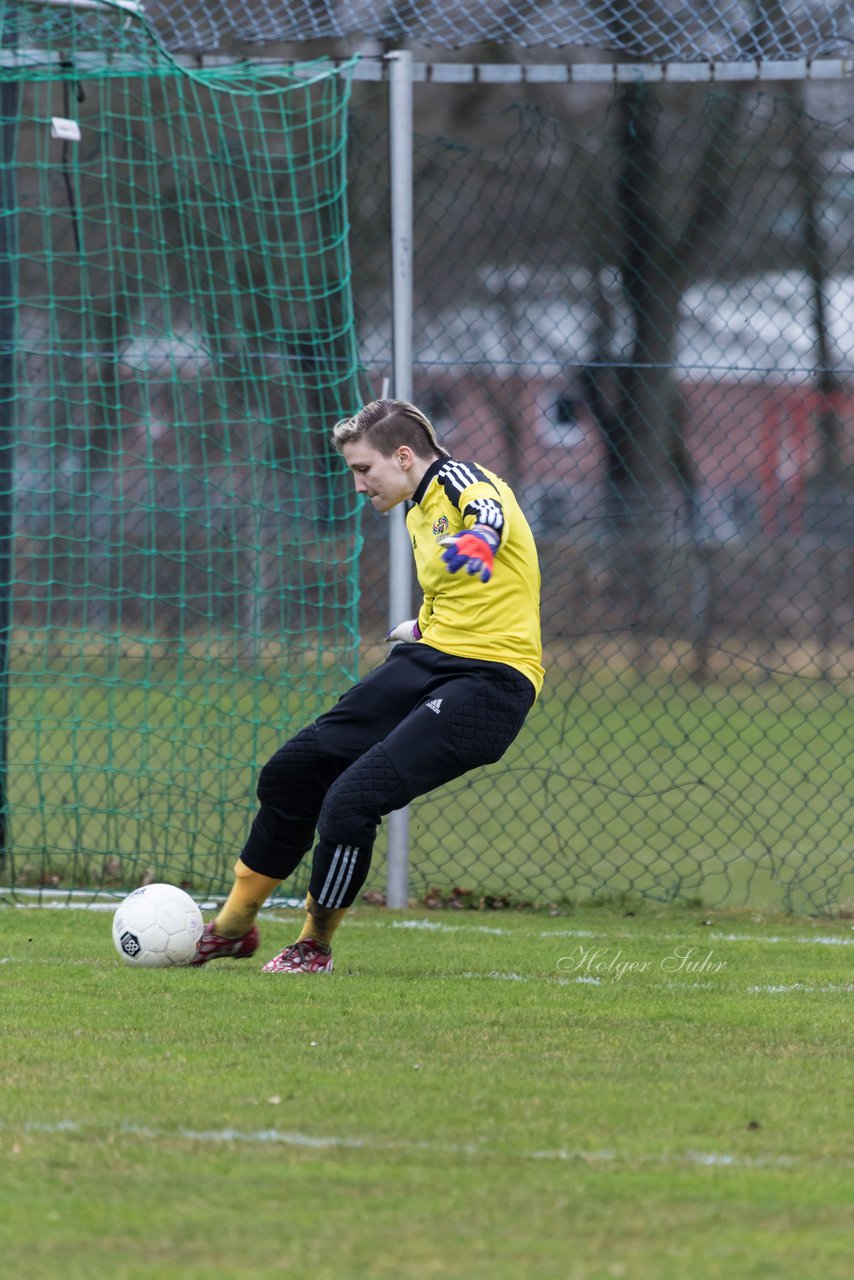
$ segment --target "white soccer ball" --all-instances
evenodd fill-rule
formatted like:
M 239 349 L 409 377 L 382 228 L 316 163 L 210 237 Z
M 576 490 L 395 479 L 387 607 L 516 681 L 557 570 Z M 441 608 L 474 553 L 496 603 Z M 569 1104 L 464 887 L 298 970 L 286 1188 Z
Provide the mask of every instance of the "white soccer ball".
M 137 967 L 157 968 L 188 965 L 195 954 L 197 943 L 203 931 L 202 913 L 190 895 L 178 887 L 163 883 L 154 883 L 136 889 L 126 897 L 115 912 L 112 927 L 113 941 L 119 953 L 128 964 Z

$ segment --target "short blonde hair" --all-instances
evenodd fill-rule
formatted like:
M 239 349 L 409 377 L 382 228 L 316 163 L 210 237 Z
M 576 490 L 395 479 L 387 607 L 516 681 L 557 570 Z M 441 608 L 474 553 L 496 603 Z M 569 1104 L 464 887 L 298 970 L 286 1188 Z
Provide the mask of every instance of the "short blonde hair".
M 380 399 L 367 404 L 352 417 L 339 421 L 332 431 L 332 445 L 340 453 L 345 445 L 364 439 L 384 457 L 390 457 L 399 446 L 407 445 L 418 458 L 426 459 L 450 455 L 439 443 L 433 425 L 424 413 L 406 400 Z

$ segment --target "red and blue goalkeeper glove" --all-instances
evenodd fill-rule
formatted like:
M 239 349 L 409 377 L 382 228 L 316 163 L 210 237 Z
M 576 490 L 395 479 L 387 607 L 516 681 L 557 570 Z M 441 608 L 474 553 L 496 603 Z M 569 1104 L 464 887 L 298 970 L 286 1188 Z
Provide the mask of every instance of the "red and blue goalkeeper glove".
M 447 548 L 442 555 L 442 559 L 450 573 L 457 573 L 464 565 L 469 575 L 479 574 L 483 583 L 488 582 L 492 574 L 495 554 L 500 542 L 500 536 L 488 526 L 475 525 L 471 530 L 467 530 L 441 538 L 439 542 Z

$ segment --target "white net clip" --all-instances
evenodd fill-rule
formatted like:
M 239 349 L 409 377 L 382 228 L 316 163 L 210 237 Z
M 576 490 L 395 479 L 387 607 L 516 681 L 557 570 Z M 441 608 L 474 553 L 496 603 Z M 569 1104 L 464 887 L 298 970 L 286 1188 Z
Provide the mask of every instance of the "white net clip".
M 60 139 L 66 141 L 79 142 L 81 139 L 81 134 L 79 126 L 76 121 L 60 117 L 51 117 L 51 137 L 55 139 Z

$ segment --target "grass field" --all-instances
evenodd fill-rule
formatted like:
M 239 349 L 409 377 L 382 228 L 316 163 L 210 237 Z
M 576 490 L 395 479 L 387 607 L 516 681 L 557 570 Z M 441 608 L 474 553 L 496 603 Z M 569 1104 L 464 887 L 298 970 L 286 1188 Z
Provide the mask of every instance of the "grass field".
M 32 1280 L 118 1276 L 163 1280 L 311 1275 L 314 1280 L 451 1277 L 469 1280 L 754 1280 L 841 1280 L 851 1273 L 852 923 L 640 906 L 633 915 L 600 908 L 566 914 L 438 912 L 396 914 L 358 907 L 337 936 L 335 975 L 312 979 L 260 975 L 256 961 L 228 961 L 199 970 L 137 971 L 124 966 L 113 951 L 108 912 L 31 910 L 0 906 L 2 1078 L 0 1255 L 4 1273 Z M 262 955 L 272 954 L 294 936 L 295 913 L 264 916 Z
M 498 765 L 468 776 L 412 806 L 412 890 L 419 899 L 435 884 L 540 904 L 583 901 L 603 893 L 643 894 L 659 901 L 758 906 L 767 909 L 831 914 L 854 900 L 854 753 L 854 687 L 786 676 L 699 685 L 676 675 L 606 666 L 553 673 L 519 740 Z M 11 849 L 5 883 L 132 886 L 151 870 L 156 878 L 188 882 L 198 894 L 223 888 L 254 812 L 257 769 L 278 744 L 332 699 L 329 669 L 320 677 L 276 662 L 249 668 L 192 655 L 94 656 L 82 651 L 53 658 L 50 670 L 34 659 L 12 672 L 9 773 Z M 370 885 L 384 885 L 382 838 Z M 382 659 L 378 649 L 365 657 L 364 670 Z

